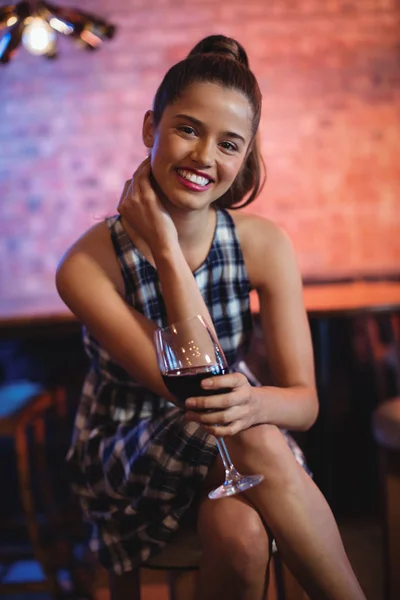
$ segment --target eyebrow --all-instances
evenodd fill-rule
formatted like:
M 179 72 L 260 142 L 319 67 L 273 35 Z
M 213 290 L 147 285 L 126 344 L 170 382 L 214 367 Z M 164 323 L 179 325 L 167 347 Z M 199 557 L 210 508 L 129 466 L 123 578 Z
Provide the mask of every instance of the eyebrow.
M 183 118 L 193 123 L 193 124 L 204 128 L 205 126 L 203 122 L 197 119 L 196 118 L 186 114 L 181 113 L 179 114 L 174 115 L 173 119 Z M 229 138 L 237 139 L 241 140 L 245 145 L 246 143 L 246 139 L 245 141 L 244 137 L 237 133 L 228 131 L 225 131 L 221 133 L 224 136 L 231 137 Z

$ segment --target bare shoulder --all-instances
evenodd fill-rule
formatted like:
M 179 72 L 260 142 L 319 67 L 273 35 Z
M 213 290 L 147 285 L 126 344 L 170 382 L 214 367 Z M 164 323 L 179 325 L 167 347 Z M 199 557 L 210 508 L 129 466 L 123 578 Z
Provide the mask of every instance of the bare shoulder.
M 87 277 L 102 276 L 110 281 L 120 293 L 123 293 L 124 285 L 119 265 L 112 242 L 109 229 L 105 221 L 101 221 L 87 231 L 68 249 L 60 262 L 57 271 L 57 285 L 62 284 L 65 279 L 73 278 L 77 280 Z
M 254 288 L 258 289 L 262 288 L 271 292 L 282 278 L 286 276 L 298 282 L 300 276 L 296 257 L 293 245 L 287 233 L 278 225 L 271 220 L 257 215 L 235 211 L 229 211 L 235 223 L 244 258 L 251 283 Z

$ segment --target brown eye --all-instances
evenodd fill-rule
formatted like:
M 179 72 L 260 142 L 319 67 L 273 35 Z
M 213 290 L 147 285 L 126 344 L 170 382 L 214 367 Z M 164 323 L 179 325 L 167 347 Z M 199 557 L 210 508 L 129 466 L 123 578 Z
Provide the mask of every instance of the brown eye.
M 196 132 L 193 127 L 184 125 L 186 126 L 181 126 L 177 129 L 188 135 L 196 135 Z
M 232 152 L 238 151 L 238 150 L 237 146 L 233 143 L 229 141 L 224 141 L 226 142 L 222 142 L 221 145 L 224 149 L 229 151 Z

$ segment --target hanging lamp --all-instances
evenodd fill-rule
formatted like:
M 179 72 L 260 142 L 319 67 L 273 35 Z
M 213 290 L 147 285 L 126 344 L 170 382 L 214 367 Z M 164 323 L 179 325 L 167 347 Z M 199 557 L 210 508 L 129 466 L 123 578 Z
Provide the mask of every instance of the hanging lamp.
M 3 29 L 3 34 L 0 39 L 0 63 L 5 64 L 12 59 L 16 51 L 21 45 L 32 54 L 53 58 L 57 57 L 57 35 L 61 34 L 69 37 L 82 48 L 95 51 L 104 41 L 113 38 L 116 27 L 100 17 L 88 13 L 75 8 L 58 6 L 45 1 L 22 1 L 16 4 L 10 4 L 0 7 L 0 34 Z

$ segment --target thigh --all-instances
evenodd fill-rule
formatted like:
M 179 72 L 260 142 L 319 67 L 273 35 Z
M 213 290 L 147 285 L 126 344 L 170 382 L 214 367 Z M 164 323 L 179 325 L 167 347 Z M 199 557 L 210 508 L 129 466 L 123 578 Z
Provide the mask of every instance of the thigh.
M 278 467 L 281 474 L 286 469 L 280 470 L 289 463 L 293 465 L 296 463 L 310 475 L 312 474 L 308 466 L 303 452 L 295 440 L 286 430 L 282 430 L 274 425 L 266 424 L 261 424 L 240 432 L 234 436 L 224 438 L 232 460 L 236 468 L 245 474 L 256 473 L 260 460 L 269 468 Z M 222 483 L 224 479 L 224 469 L 219 452 L 204 481 L 205 489 L 210 490 Z
M 275 484 L 280 486 L 285 483 L 289 484 L 292 479 L 298 472 L 305 471 L 310 474 L 301 451 L 293 439 L 275 425 L 261 424 L 243 431 L 232 437 L 227 437 L 225 441 L 234 465 L 241 473 L 248 474 L 260 473 L 264 475 L 264 480 L 271 485 Z

